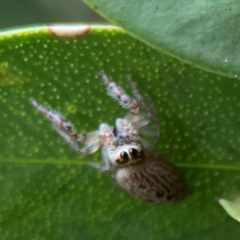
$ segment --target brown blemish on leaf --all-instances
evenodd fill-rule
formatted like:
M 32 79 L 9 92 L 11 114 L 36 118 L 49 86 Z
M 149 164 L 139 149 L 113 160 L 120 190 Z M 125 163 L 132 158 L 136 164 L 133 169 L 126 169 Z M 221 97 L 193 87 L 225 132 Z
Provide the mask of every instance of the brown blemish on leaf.
M 18 84 L 23 84 L 29 82 L 29 81 L 26 77 L 19 75 L 15 75 L 9 72 L 9 64 L 6 62 L 2 62 L 4 63 L 0 63 L 0 86 L 8 86 Z
M 72 24 L 67 25 L 53 25 L 48 27 L 48 29 L 49 33 L 58 37 L 60 37 L 73 38 L 86 36 L 90 31 L 91 30 L 91 26 L 87 25 L 77 24 Z

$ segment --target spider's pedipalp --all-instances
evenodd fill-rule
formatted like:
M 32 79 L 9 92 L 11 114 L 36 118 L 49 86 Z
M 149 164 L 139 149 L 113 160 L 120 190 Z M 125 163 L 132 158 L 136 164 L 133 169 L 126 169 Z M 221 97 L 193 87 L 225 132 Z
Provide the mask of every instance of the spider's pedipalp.
M 120 135 L 125 136 L 137 136 L 138 134 L 138 133 L 133 123 L 132 122 L 127 120 L 128 119 L 117 119 L 116 122 L 116 126 L 118 131 Z

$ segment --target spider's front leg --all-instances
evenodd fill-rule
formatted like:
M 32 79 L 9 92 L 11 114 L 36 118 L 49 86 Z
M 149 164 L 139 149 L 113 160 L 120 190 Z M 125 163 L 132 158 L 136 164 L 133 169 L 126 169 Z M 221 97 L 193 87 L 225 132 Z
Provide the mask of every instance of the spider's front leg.
M 97 73 L 102 79 L 104 83 L 107 87 L 108 93 L 112 98 L 119 102 L 120 105 L 127 109 L 130 109 L 130 112 L 135 115 L 139 115 L 140 113 L 140 106 L 138 102 L 134 99 L 132 98 L 118 85 L 110 78 L 104 73 L 99 71 Z
M 135 99 L 129 96 L 125 91 L 103 72 L 96 72 L 100 76 L 107 87 L 109 95 L 114 99 L 118 101 L 120 105 L 127 109 L 130 109 L 130 113 L 128 114 L 126 118 L 129 122 L 133 122 L 137 130 L 138 130 L 143 134 L 148 136 L 159 137 L 160 131 L 158 120 L 156 116 L 156 111 L 154 106 L 150 99 L 146 101 L 139 91 L 136 85 L 132 79 L 130 75 L 126 75 L 126 77 L 132 90 Z M 155 123 L 151 129 L 146 125 L 151 122 Z M 144 113 L 140 112 L 140 109 L 144 110 Z
M 99 136 L 99 132 L 95 131 L 83 134 L 84 133 L 77 133 L 72 123 L 68 121 L 58 112 L 54 110 L 49 110 L 40 104 L 34 99 L 30 98 L 30 103 L 48 119 L 49 119 L 53 126 L 55 130 L 76 152 L 86 154 L 90 154 L 96 151 L 97 151 L 100 146 Z M 79 142 L 85 145 L 83 148 L 79 148 L 78 143 Z

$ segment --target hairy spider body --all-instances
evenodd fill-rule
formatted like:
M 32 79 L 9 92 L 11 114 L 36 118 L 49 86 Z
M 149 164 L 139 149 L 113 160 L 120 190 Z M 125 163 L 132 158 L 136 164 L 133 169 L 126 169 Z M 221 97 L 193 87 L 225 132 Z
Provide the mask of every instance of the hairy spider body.
M 119 187 L 129 194 L 139 199 L 155 203 L 176 203 L 183 199 L 186 195 L 187 191 L 186 184 L 182 175 L 177 168 L 162 156 L 154 156 L 148 155 L 144 160 L 139 162 L 138 164 L 132 165 L 126 168 L 119 168 L 112 176 L 115 181 Z
M 86 164 L 99 170 L 105 172 L 111 172 L 115 183 L 124 191 L 138 199 L 155 203 L 176 203 L 183 199 L 188 193 L 188 187 L 181 172 L 170 162 L 163 156 L 157 153 L 155 149 L 145 140 L 138 135 L 141 133 L 150 136 L 159 137 L 159 126 L 155 123 L 155 129 L 152 131 L 146 127 L 149 122 L 156 122 L 156 112 L 154 106 L 149 102 L 147 103 L 140 94 L 135 84 L 129 75 L 126 76 L 136 98 L 131 98 L 123 89 L 102 72 L 98 72 L 98 74 L 106 85 L 108 90 L 108 94 L 116 100 L 125 108 L 130 109 L 130 113 L 124 118 L 120 118 L 116 120 L 116 126 L 113 128 L 104 123 L 100 125 L 99 130 L 83 134 L 76 132 L 72 124 L 56 111 L 48 110 L 32 98 L 30 101 L 40 112 L 52 122 L 53 127 L 66 142 L 76 151 L 83 154 L 90 154 L 96 151 L 102 146 L 102 156 L 104 164 L 92 162 L 86 162 Z M 79 142 L 85 145 L 83 148 L 79 148 Z M 146 110 L 146 113 L 141 113 L 140 109 Z

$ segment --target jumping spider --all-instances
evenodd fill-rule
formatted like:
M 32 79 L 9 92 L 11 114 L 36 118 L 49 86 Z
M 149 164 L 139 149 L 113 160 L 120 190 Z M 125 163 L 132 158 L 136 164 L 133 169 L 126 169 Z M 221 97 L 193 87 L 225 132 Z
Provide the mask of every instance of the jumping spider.
M 175 203 L 183 199 L 188 194 L 188 187 L 183 176 L 177 168 L 164 157 L 158 154 L 148 142 L 140 137 L 139 133 L 158 136 L 159 132 L 158 124 L 155 124 L 156 130 L 153 132 L 147 130 L 146 125 L 150 122 L 156 122 L 156 111 L 152 103 L 146 101 L 140 94 L 135 84 L 129 75 L 126 76 L 129 83 L 132 89 L 135 99 L 126 94 L 126 92 L 106 75 L 102 72 L 97 72 L 107 87 L 108 93 L 111 97 L 118 101 L 124 108 L 131 109 L 125 118 L 117 118 L 115 127 L 111 127 L 103 122 L 100 126 L 99 130 L 83 134 L 76 132 L 73 125 L 60 114 L 53 110 L 48 110 L 34 99 L 30 99 L 31 104 L 35 107 L 47 118 L 52 122 L 53 127 L 64 140 L 77 152 L 83 154 L 90 154 L 98 150 L 102 144 L 102 157 L 104 165 L 92 162 L 87 162 L 86 164 L 103 172 L 110 171 L 115 182 L 120 188 L 129 194 L 138 199 L 155 203 Z M 85 145 L 83 148 L 79 148 L 78 144 L 79 142 Z M 145 113 L 141 112 L 139 108 L 145 109 Z

